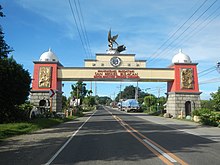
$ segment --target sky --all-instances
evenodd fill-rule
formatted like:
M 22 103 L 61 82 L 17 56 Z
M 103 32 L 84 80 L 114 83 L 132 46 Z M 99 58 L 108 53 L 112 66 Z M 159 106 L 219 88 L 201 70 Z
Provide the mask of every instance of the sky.
M 210 93 L 217 91 L 220 83 L 220 73 L 216 64 L 220 61 L 220 1 L 218 0 L 158 0 L 154 1 L 148 0 L 120 0 L 122 1 L 114 0 L 108 1 L 98 0 L 9 0 L 0 0 L 3 11 L 6 17 L 0 19 L 0 23 L 4 33 L 6 43 L 15 50 L 11 53 L 17 62 L 21 64 L 29 71 L 31 76 L 33 76 L 33 61 L 39 60 L 41 54 L 51 48 L 58 58 L 61 64 L 65 67 L 84 67 L 84 59 L 95 59 L 95 53 L 105 53 L 108 48 L 107 34 L 111 27 L 112 35 L 119 35 L 117 41 L 120 45 L 124 44 L 127 50 L 122 53 L 136 54 L 136 59 L 147 60 L 147 68 L 165 68 L 171 65 L 172 57 L 178 53 L 180 49 L 191 58 L 193 63 L 198 63 L 199 82 L 199 86 L 201 93 L 201 99 L 210 99 Z M 92 88 L 99 96 L 107 96 L 114 98 L 122 86 L 122 91 L 127 85 L 132 85 L 136 86 L 136 83 L 128 82 L 115 83 L 103 82 L 86 82 L 88 90 Z M 165 96 L 166 90 L 166 83 L 139 83 L 138 86 L 143 91 L 155 94 L 157 96 Z M 76 82 L 64 82 L 63 92 L 65 96 L 70 96 L 71 85 Z

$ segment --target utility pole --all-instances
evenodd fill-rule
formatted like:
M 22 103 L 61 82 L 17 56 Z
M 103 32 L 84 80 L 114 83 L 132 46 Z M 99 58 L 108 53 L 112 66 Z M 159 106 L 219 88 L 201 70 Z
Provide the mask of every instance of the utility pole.
M 120 82 L 120 101 L 119 99 L 120 103 L 120 110 L 122 110 L 122 97 L 121 86 L 122 86 Z
M 120 100 L 121 102 L 122 95 L 121 90 L 121 86 L 122 86 L 120 82 Z
M 149 92 L 150 97 L 149 102 L 149 107 L 150 105 L 149 109 L 150 108 L 150 113 L 151 111 L 151 105 L 150 107 L 151 100 L 151 94 Z M 146 92 L 148 93 L 147 91 L 151 89 L 152 88 L 146 88 Z
M 216 68 L 217 66 L 217 70 L 220 74 L 220 62 L 217 62 Z
M 97 85 L 95 80 L 95 97 L 97 94 Z
M 92 82 L 91 80 L 90 89 L 92 92 Z M 92 94 L 91 93 L 91 95 L 92 95 Z
M 158 87 L 158 91 L 157 104 L 157 112 L 159 109 L 159 103 L 160 91 L 160 87 Z M 161 113 L 162 115 L 162 111 L 161 109 Z
M 135 100 L 138 100 L 138 80 L 137 83 L 135 93 Z

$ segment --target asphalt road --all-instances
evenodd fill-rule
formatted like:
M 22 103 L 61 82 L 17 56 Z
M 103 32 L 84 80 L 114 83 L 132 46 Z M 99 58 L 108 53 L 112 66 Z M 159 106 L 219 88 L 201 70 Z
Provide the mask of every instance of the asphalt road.
M 25 164 L 49 164 L 53 165 L 58 164 L 95 165 L 112 164 L 110 165 L 120 164 L 124 165 L 135 164 L 139 165 L 146 164 L 158 165 L 167 164 L 182 164 L 205 165 L 209 164 L 216 165 L 220 164 L 220 159 L 219 155 L 220 151 L 220 142 L 211 140 L 207 138 L 186 133 L 180 130 L 155 123 L 139 117 L 105 107 L 103 107 L 93 113 L 89 114 L 85 117 L 73 122 L 66 123 L 57 128 L 43 130 L 30 135 L 19 136 L 0 143 L 0 164 L 14 164 L 18 165 Z

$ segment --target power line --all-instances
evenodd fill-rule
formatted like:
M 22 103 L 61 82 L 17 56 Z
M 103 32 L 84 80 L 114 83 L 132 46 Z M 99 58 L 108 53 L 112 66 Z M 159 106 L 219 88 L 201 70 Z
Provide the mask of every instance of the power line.
M 89 41 L 87 33 L 85 26 L 84 20 L 82 12 L 81 7 L 79 0 L 77 0 L 78 4 L 78 8 L 77 5 L 76 0 L 74 0 L 74 4 L 76 9 L 76 11 L 80 25 L 80 28 L 85 42 L 87 49 L 87 50 L 91 58 L 92 56 L 92 55 Z
M 215 66 L 213 66 L 200 72 L 197 74 L 202 74 L 203 73 L 211 70 L 215 68 Z
M 204 12 L 197 17 L 197 19 L 192 22 L 182 33 L 177 36 L 177 38 L 176 38 L 165 47 L 160 53 L 155 56 L 156 57 L 148 61 L 149 62 L 155 61 L 158 57 L 162 55 L 162 54 L 167 48 L 167 51 L 169 51 L 168 47 L 169 47 L 176 41 L 189 29 L 205 14 L 218 0 L 215 0 Z M 199 7 L 193 14 L 190 18 L 191 19 L 194 14 L 204 5 L 207 0 L 203 2 Z M 189 19 L 186 19 L 188 20 L 183 23 L 185 24 L 187 22 L 188 22 Z M 180 27 L 178 30 L 179 32 Z
M 186 35 L 183 39 L 185 38 L 185 40 L 181 40 L 181 43 L 183 43 L 187 41 L 191 38 L 196 34 L 200 32 L 202 30 L 216 18 L 220 15 L 220 13 L 213 18 L 209 20 L 209 18 L 211 18 L 220 8 L 219 6 L 217 9 L 205 18 L 205 20 L 198 25 L 190 32 L 189 31 L 189 35 Z M 198 30 L 196 29 L 201 28 Z M 201 26 L 202 25 L 204 26 Z
M 220 82 L 220 78 L 212 78 L 214 79 L 210 79 L 200 82 L 199 85 L 201 85 L 213 83 Z
M 170 52 L 174 50 L 178 47 L 182 47 L 180 45 L 184 43 L 194 36 L 200 32 L 206 27 L 220 15 L 220 13 L 219 13 L 214 17 L 208 21 L 208 19 L 216 13 L 220 8 L 219 6 L 214 12 L 207 16 L 205 20 L 195 27 L 196 28 L 191 31 L 187 33 L 189 34 L 187 35 L 186 35 L 181 39 L 183 40 L 181 40 L 172 48 L 167 50 L 163 55 L 165 56 L 170 53 Z M 200 25 L 205 24 L 202 26 Z M 203 23 L 207 22 L 206 23 L 206 24 Z M 199 28 L 201 29 L 198 29 Z
M 73 18 L 77 29 L 77 31 L 79 35 L 81 43 L 87 57 L 89 56 L 89 53 L 87 52 L 86 45 L 85 46 L 84 42 L 82 38 L 82 35 L 79 29 L 75 14 L 74 13 L 73 8 L 71 2 L 71 0 L 67 1 L 69 2 L 69 4 Z
M 216 71 L 216 67 L 206 72 L 201 75 L 198 76 L 201 77 L 202 77 L 212 72 Z
M 164 42 L 153 54 L 153 56 L 156 56 L 152 58 L 152 59 L 147 62 L 149 62 L 153 61 L 155 58 L 155 57 L 160 56 L 158 55 L 162 53 L 160 53 L 157 55 L 156 53 L 169 41 L 176 35 L 179 30 L 180 32 L 180 28 L 181 30 L 183 26 L 196 14 L 207 1 L 208 0 L 205 0 L 194 12 L 180 27 Z

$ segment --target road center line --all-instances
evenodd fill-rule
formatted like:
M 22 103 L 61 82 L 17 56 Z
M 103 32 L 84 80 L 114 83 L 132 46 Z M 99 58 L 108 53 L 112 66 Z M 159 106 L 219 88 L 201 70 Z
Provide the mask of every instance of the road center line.
M 88 121 L 97 111 L 94 111 L 92 115 L 86 119 L 86 121 L 82 124 L 81 125 L 71 136 L 66 142 L 54 155 L 45 165 L 50 165 L 55 159 L 62 151 L 69 143 L 73 138 L 80 130 Z
M 161 154 L 165 157 L 170 161 L 173 163 L 176 163 L 177 161 L 161 150 L 157 147 L 151 143 L 146 139 L 143 139 L 143 141 L 149 145 Z
M 113 115 L 113 113 L 110 113 L 110 111 L 106 109 L 111 115 L 112 114 L 113 118 L 121 124 L 127 131 L 128 132 L 133 136 L 139 141 L 143 144 L 156 155 L 166 164 L 175 163 L 179 162 L 180 163 L 184 165 L 187 165 L 187 163 L 182 160 L 175 155 L 165 149 L 158 144 L 153 141 L 149 139 L 139 132 L 132 127 L 124 121 L 119 117 L 115 115 Z M 144 138 L 142 139 L 140 138 L 133 133 L 137 133 L 140 137 Z M 167 163 L 164 159 L 164 158 L 168 160 L 171 163 Z M 149 146 L 146 146 L 147 145 Z M 158 155 L 159 154 L 161 155 Z

